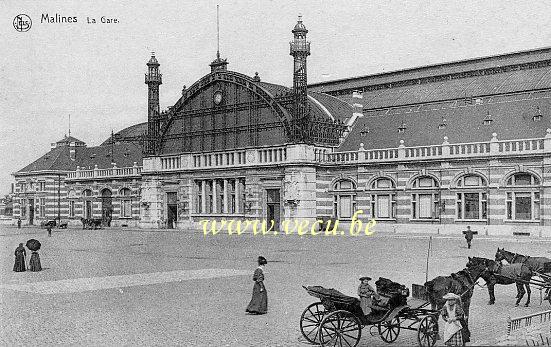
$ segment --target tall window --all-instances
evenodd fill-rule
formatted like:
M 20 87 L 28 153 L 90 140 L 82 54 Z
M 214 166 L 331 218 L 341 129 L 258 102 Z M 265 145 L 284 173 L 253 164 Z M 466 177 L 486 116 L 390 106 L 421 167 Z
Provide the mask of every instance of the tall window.
M 21 214 L 20 212 L 21 218 L 26 218 L 27 210 L 27 206 L 26 201 L 27 203 L 26 199 L 21 199 Z
M 38 185 L 39 191 L 45 191 L 46 189 L 46 182 L 42 181 L 38 182 Z
M 240 196 L 239 212 L 241 213 L 245 213 L 246 196 L 245 185 L 245 180 L 244 178 L 240 178 L 238 182 L 238 185 Z
M 132 214 L 132 205 L 131 194 L 131 190 L 127 188 L 124 188 L 120 190 L 121 197 L 122 195 L 121 202 L 121 212 L 120 216 L 123 218 L 131 218 Z
M 231 180 L 229 181 L 228 190 L 229 197 L 228 204 L 228 212 L 231 213 L 235 213 L 237 212 L 236 207 L 236 182 L 235 180 Z
M 84 196 L 84 211 L 83 209 L 84 218 L 88 219 L 92 218 L 93 213 L 92 208 L 92 202 L 90 199 L 92 196 L 92 191 L 89 189 L 85 189 L 87 190 L 84 190 L 82 195 Z
M 354 184 L 351 180 L 340 180 L 333 185 L 334 198 L 333 209 L 333 214 L 335 218 L 340 219 L 350 219 L 353 215 L 356 210 L 356 194 L 355 192 L 356 188 Z
M 202 206 L 204 197 L 203 196 L 203 181 L 195 181 L 195 194 L 196 198 L 195 203 L 195 212 L 198 213 L 202 213 L 203 211 Z
M 45 202 L 45 198 L 39 198 L 39 216 L 41 217 L 45 217 L 45 207 L 46 209 Z
M 458 180 L 457 185 L 458 189 L 462 191 L 456 193 L 456 218 L 462 220 L 480 220 L 487 219 L 487 195 L 486 190 L 487 182 L 480 176 L 471 174 L 463 176 Z
M 506 198 L 507 220 L 540 220 L 540 193 L 539 189 L 540 181 L 537 177 L 528 173 L 516 173 L 508 178 L 506 184 L 508 189 Z
M 75 202 L 74 200 L 70 200 L 69 203 L 69 217 L 75 217 Z
M 224 199 L 225 195 L 224 186 L 224 180 L 218 179 L 220 180 L 216 180 L 216 191 L 217 197 L 216 202 L 217 206 L 216 213 L 224 213 Z
M 427 176 L 421 177 L 414 180 L 412 184 L 412 190 L 413 192 L 411 202 L 411 207 L 412 219 L 437 219 L 439 216 L 439 201 L 438 182 L 431 177 Z
M 372 192 L 371 197 L 371 216 L 375 219 L 396 219 L 396 202 L 395 185 L 393 181 L 387 178 L 379 178 L 372 183 L 370 188 Z
M 205 180 L 206 187 L 205 191 L 206 199 L 206 209 L 205 213 L 213 213 L 213 181 L 211 180 L 207 180 L 206 182 Z

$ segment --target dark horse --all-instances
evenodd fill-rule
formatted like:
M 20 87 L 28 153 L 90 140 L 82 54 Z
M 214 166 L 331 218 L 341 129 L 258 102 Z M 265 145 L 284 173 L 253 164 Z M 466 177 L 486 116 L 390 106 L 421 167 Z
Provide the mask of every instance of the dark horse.
M 504 265 L 499 262 L 490 259 L 475 257 L 469 257 L 468 268 L 477 267 L 482 263 L 486 268 L 486 269 L 481 276 L 485 281 L 487 285 L 490 298 L 489 305 L 495 304 L 494 286 L 497 284 L 502 285 L 516 284 L 517 290 L 517 300 L 514 306 L 518 306 L 521 300 L 527 292 L 526 308 L 530 304 L 531 292 L 529 282 L 533 274 L 529 267 L 524 264 L 520 263 Z
M 474 286 L 476 282 L 486 270 L 486 266 L 483 264 L 476 265 L 459 271 L 448 276 L 439 276 L 429 281 L 424 284 L 432 310 L 436 309 L 441 310 L 445 302 L 443 296 L 448 293 L 454 293 L 460 296 L 461 298 L 462 307 L 467 317 L 464 325 L 465 329 L 464 338 L 464 342 L 469 342 L 470 332 L 468 326 L 468 320 L 470 304 Z
M 551 259 L 544 257 L 533 257 L 527 256 L 520 254 L 507 251 L 503 248 L 502 249 L 498 248 L 495 257 L 495 261 L 500 261 L 504 260 L 510 264 L 521 263 L 526 265 L 532 272 L 536 272 L 544 274 L 551 274 Z M 551 289 L 547 289 L 546 294 L 546 300 L 551 294 Z

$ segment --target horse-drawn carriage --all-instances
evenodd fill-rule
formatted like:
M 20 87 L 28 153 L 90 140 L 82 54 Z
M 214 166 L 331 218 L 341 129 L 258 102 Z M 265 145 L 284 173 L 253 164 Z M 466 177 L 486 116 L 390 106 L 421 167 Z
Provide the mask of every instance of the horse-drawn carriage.
M 83 229 L 101 229 L 102 227 L 102 219 L 100 218 L 81 218 L 81 221 L 83 225 Z
M 325 346 L 356 346 L 361 338 L 361 334 L 363 326 L 370 326 L 370 334 L 375 335 L 374 328 L 383 341 L 390 343 L 397 339 L 401 329 L 417 331 L 417 339 L 419 346 L 425 346 L 432 347 L 436 342 L 438 331 L 438 312 L 427 308 L 429 304 L 424 286 L 412 284 L 412 297 L 408 301 L 409 289 L 402 285 L 384 278 L 380 278 L 375 284 L 381 300 L 371 305 L 372 312 L 366 315 L 363 312 L 358 298 L 348 296 L 334 289 L 327 289 L 320 286 L 304 287 L 307 293 L 321 300 L 309 305 L 302 314 L 300 322 L 300 327 L 302 334 L 307 341 Z
M 52 228 L 58 225 L 57 220 L 53 219 L 49 220 L 45 220 L 41 222 L 41 227 L 44 228 Z M 61 222 L 60 220 L 59 227 L 61 229 L 66 229 L 68 225 L 68 222 Z

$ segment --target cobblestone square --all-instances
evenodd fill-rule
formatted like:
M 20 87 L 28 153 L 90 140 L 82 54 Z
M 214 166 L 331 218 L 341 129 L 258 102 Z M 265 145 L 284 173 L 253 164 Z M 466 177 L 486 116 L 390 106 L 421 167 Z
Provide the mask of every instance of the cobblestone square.
M 355 295 L 359 276 L 368 275 L 375 279 L 382 276 L 407 285 L 424 283 L 428 235 L 379 234 L 369 237 L 320 237 L 229 235 L 205 236 L 198 232 L 129 230 L 124 229 L 86 230 L 75 229 L 55 230 L 50 239 L 45 230 L 34 228 L 17 229 L 3 226 L 1 230 L 0 312 L 1 345 L 35 344 L 136 345 L 259 346 L 307 346 L 299 331 L 299 320 L 304 307 L 317 300 L 303 290 L 302 285 L 319 285 L 337 289 L 348 295 Z M 549 256 L 549 241 L 533 239 L 497 239 L 485 237 L 475 238 L 472 249 L 467 249 L 463 238 L 438 236 L 433 238 L 428 279 L 464 268 L 468 256 L 493 257 L 498 246 L 522 253 Z M 514 317 L 549 309 L 549 303 L 539 304 L 539 291 L 532 288 L 532 307 L 514 307 L 515 290 L 514 286 L 496 286 L 496 305 L 487 307 L 488 296 L 486 288 L 476 288 L 472 301 L 470 323 L 473 345 L 489 344 L 506 332 L 508 315 Z M 250 297 L 253 283 L 251 279 L 256 257 L 261 254 L 268 259 L 265 284 L 268 292 L 269 312 L 263 316 L 247 316 L 244 311 Z M 14 247 L 32 237 L 42 241 L 41 257 L 43 272 L 12 273 Z M 363 329 L 361 345 L 386 345 L 376 336 L 370 336 L 368 327 Z M 403 331 L 395 345 L 416 345 L 415 332 Z

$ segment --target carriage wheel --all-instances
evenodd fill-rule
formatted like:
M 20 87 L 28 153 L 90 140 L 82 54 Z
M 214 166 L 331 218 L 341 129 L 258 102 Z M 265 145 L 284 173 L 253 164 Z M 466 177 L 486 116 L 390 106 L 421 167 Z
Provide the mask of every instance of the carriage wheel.
M 355 347 L 359 343 L 361 336 L 361 331 L 362 327 L 358 319 L 350 312 L 343 310 L 338 310 L 326 315 L 322 321 L 319 328 L 319 342 L 321 346 L 342 347 Z
M 301 332 L 305 339 L 311 343 L 318 343 L 318 328 L 320 324 L 323 319 L 325 313 L 325 309 L 321 302 L 317 302 L 310 305 L 304 310 L 301 316 L 300 323 L 300 328 Z
M 400 320 L 398 316 L 389 321 L 383 321 L 378 324 L 378 329 L 379 335 L 384 342 L 390 343 L 395 341 L 398 337 L 400 330 Z
M 437 337 L 438 332 L 437 317 L 433 315 L 428 315 L 422 319 L 419 325 L 418 330 L 418 342 L 419 346 L 424 347 L 431 347 L 435 345 Z

